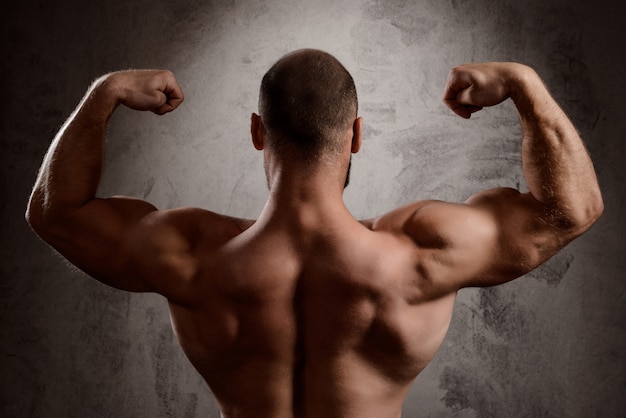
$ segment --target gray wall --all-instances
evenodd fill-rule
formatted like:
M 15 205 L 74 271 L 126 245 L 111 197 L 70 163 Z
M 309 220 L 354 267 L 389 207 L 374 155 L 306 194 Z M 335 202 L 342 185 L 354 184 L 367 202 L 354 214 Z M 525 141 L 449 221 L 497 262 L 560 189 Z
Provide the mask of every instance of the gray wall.
M 497 288 L 464 290 L 460 293 L 451 329 L 440 353 L 415 383 L 406 403 L 405 416 L 436 417 L 542 416 L 561 417 L 620 416 L 626 406 L 624 301 L 624 234 L 626 118 L 624 14 L 618 1 L 463 0 L 367 1 L 219 1 L 113 0 L 98 2 L 37 0 L 3 7 L 1 99 L 0 256 L 0 417 L 217 417 L 218 411 L 209 391 L 182 354 L 170 330 L 166 303 L 157 295 L 129 294 L 106 287 L 73 270 L 28 230 L 22 215 L 39 163 L 53 135 L 76 104 L 92 79 L 107 71 L 126 68 L 169 68 L 176 73 L 188 99 L 178 111 L 163 118 L 122 110 L 113 118 L 101 194 L 126 194 L 145 198 L 162 208 L 193 205 L 245 217 L 256 217 L 267 195 L 260 154 L 253 150 L 248 137 L 250 112 L 256 111 L 257 87 L 263 72 L 282 54 L 300 47 L 318 47 L 333 53 L 354 73 L 366 127 L 363 151 L 354 159 L 353 180 L 345 197 L 357 217 L 370 217 L 416 199 L 431 198 L 460 201 L 480 189 L 495 186 L 525 187 L 520 168 L 518 120 L 510 104 L 484 111 L 466 122 L 450 113 L 439 100 L 449 67 L 462 62 L 496 60 L 522 61 L 536 68 L 583 135 L 597 167 L 606 202 L 606 214 L 592 230 L 528 277 Z

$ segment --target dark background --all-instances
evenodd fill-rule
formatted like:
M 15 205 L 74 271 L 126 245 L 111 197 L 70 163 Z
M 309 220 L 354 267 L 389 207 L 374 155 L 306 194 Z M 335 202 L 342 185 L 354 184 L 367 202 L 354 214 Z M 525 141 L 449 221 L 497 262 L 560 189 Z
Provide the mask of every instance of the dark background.
M 261 159 L 248 140 L 249 113 L 256 111 L 257 91 L 261 76 L 280 55 L 299 47 L 317 47 L 335 54 L 355 76 L 365 125 L 364 150 L 354 158 L 352 183 L 346 193 L 346 201 L 357 217 L 371 217 L 413 200 L 428 198 L 461 201 L 482 188 L 500 186 L 525 188 L 520 166 L 518 120 L 510 103 L 478 113 L 468 122 L 453 116 L 439 100 L 449 67 L 468 61 L 515 60 L 534 66 L 579 129 L 595 163 L 605 199 L 605 215 L 591 230 L 534 273 L 501 287 L 460 291 L 451 330 L 435 360 L 417 379 L 405 405 L 405 416 L 412 417 L 565 417 L 621 417 L 626 406 L 624 249 L 626 102 L 624 75 L 626 43 L 623 6 L 617 1 L 418 0 L 414 1 L 217 1 L 113 0 L 102 2 L 36 0 L 3 7 L 1 31 L 0 130 L 0 417 L 218 417 L 217 407 L 208 389 L 185 359 L 172 334 L 165 301 L 157 295 L 129 294 L 105 287 L 74 270 L 30 232 L 23 219 L 27 199 L 45 150 L 92 80 L 105 72 L 127 68 L 169 68 L 176 73 L 188 99 L 178 111 L 162 118 L 121 109 L 113 118 L 101 194 L 126 194 L 144 198 L 162 208 L 192 205 L 239 216 L 256 217 L 267 195 Z

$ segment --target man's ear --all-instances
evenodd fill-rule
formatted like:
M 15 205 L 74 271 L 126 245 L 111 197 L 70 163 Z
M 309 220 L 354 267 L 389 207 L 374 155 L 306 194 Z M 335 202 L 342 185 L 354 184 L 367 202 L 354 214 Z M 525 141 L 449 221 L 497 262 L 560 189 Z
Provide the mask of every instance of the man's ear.
M 254 147 L 258 150 L 264 150 L 264 130 L 262 121 L 260 116 L 256 113 L 252 113 L 251 118 L 251 136 Z
M 361 128 L 362 126 L 362 117 L 358 117 L 353 124 L 353 133 L 351 149 L 351 153 L 357 153 L 360 149 L 362 142 Z

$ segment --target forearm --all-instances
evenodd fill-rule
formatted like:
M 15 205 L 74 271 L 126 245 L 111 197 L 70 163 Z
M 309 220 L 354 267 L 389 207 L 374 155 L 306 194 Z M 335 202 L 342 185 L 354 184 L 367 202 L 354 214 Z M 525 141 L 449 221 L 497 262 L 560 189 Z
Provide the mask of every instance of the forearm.
M 512 80 L 511 96 L 520 114 L 523 132 L 522 157 L 524 174 L 531 194 L 548 209 L 552 222 L 559 227 L 576 230 L 587 227 L 598 218 L 602 211 L 602 199 L 592 162 L 577 131 L 565 114 L 554 100 L 535 72 L 524 66 Z
M 105 137 L 109 119 L 119 102 L 109 77 L 105 75 L 92 85 L 76 109 L 56 135 L 44 159 L 29 203 L 28 218 L 31 223 L 56 220 L 78 209 L 95 197 L 102 170 Z

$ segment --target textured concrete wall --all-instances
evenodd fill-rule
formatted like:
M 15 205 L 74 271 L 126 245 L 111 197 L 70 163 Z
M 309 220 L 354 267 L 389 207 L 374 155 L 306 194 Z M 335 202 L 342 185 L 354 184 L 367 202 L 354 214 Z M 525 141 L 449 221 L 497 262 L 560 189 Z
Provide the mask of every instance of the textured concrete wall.
M 256 109 L 258 83 L 265 70 L 282 54 L 300 47 L 318 47 L 335 54 L 352 72 L 357 82 L 365 125 L 364 150 L 353 160 L 353 180 L 345 198 L 358 217 L 370 217 L 415 199 L 434 198 L 458 201 L 483 188 L 495 186 L 525 187 L 520 168 L 518 120 L 510 104 L 482 112 L 467 122 L 456 117 L 439 102 L 448 69 L 457 63 L 491 60 L 519 60 L 536 68 L 582 133 L 595 162 L 606 198 L 606 214 L 594 228 L 546 265 L 522 279 L 498 288 L 461 291 L 449 335 L 437 357 L 416 381 L 404 408 L 406 417 L 619 416 L 626 407 L 624 237 L 626 128 L 623 74 L 626 42 L 621 26 L 625 17 L 618 2 L 482 0 L 348 1 L 220 1 L 112 0 L 100 2 L 35 0 L 3 7 L 0 130 L 0 228 L 0 417 L 218 417 L 216 405 L 205 385 L 183 356 L 171 332 L 165 303 L 159 296 L 123 293 L 106 287 L 69 268 L 28 230 L 22 215 L 38 166 L 53 134 L 75 106 L 91 80 L 108 70 L 157 66 L 175 71 L 188 97 L 180 110 L 163 118 L 121 110 L 113 119 L 101 194 L 127 194 L 145 198 L 162 208 L 192 205 L 252 218 L 262 209 L 266 193 L 260 154 L 252 149 L 248 136 L 249 114 Z

